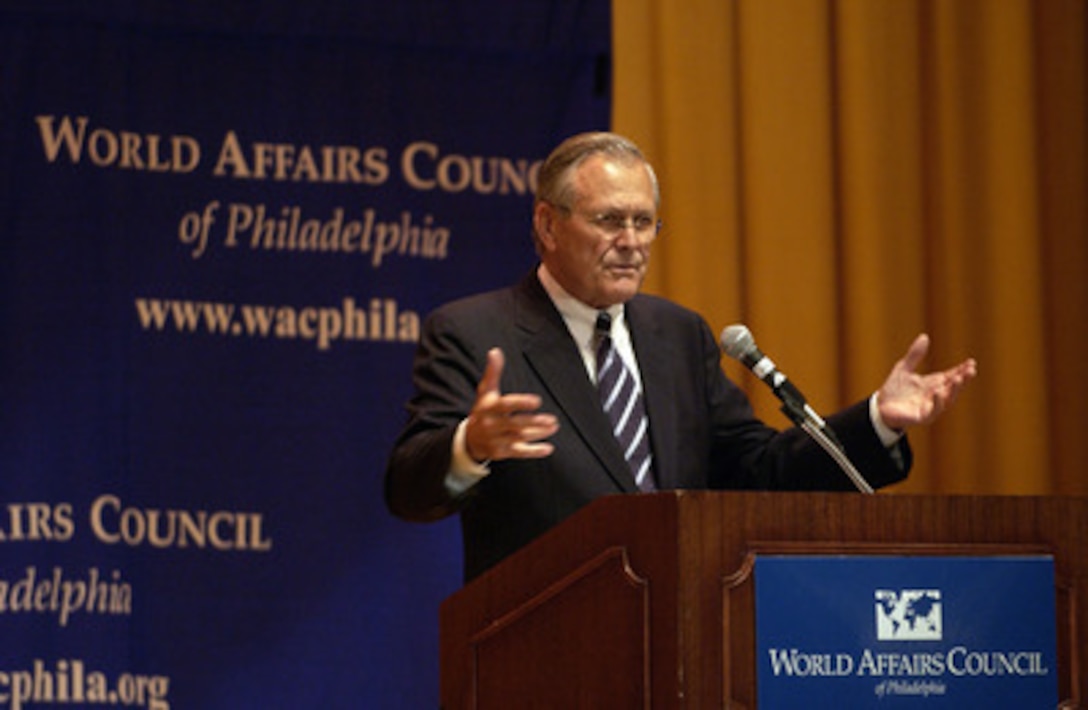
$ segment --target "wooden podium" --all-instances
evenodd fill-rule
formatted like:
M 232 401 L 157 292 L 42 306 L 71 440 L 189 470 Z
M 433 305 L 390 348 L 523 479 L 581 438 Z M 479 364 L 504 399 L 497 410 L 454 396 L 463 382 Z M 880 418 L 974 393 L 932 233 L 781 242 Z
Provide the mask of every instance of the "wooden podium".
M 1080 498 L 875 495 L 840 493 L 746 493 L 672 492 L 601 498 L 447 599 L 441 607 L 441 704 L 447 710 L 470 708 L 754 708 L 757 696 L 752 568 L 755 554 L 973 555 L 1050 554 L 1055 560 L 1059 694 L 1063 707 L 1082 707 L 1088 700 L 1088 622 L 1088 500 Z

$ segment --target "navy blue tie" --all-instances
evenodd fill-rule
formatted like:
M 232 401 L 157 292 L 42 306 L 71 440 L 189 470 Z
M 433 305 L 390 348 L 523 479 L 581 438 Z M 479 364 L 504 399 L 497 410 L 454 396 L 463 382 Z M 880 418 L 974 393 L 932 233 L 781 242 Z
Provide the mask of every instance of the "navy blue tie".
M 599 341 L 596 352 L 597 385 L 603 408 L 610 420 L 613 432 L 620 444 L 639 489 L 643 491 L 655 490 L 652 468 L 652 456 L 649 443 L 648 421 L 640 389 L 631 372 L 625 365 L 614 345 L 611 335 L 611 316 L 606 312 L 600 312 L 597 319 L 596 330 Z

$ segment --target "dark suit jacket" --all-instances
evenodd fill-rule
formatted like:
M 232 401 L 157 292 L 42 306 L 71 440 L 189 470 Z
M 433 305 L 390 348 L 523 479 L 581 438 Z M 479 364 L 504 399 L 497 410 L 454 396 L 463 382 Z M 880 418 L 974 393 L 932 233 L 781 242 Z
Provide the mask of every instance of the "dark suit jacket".
M 385 482 L 386 502 L 393 513 L 405 519 L 425 521 L 460 512 L 464 542 L 466 579 L 471 579 L 600 495 L 638 492 L 572 337 L 534 272 L 513 287 L 460 300 L 441 307 L 426 319 L 414 365 L 415 394 L 408 404 L 409 420 L 390 455 Z M 717 341 L 700 315 L 660 298 L 641 294 L 626 304 L 626 316 L 642 377 L 657 481 L 660 489 L 852 489 L 852 484 L 826 453 L 797 428 L 781 432 L 757 420 L 744 393 L 723 375 Z M 543 399 L 543 410 L 557 415 L 561 427 L 552 440 L 556 451 L 545 459 L 495 461 L 488 476 L 462 496 L 452 498 L 443 484 L 450 465 L 453 432 L 472 407 L 489 348 L 496 346 L 506 353 L 501 391 L 538 393 Z M 875 488 L 904 478 L 910 464 L 909 446 L 901 442 L 901 461 L 893 460 L 871 426 L 865 401 L 827 418 L 855 465 Z

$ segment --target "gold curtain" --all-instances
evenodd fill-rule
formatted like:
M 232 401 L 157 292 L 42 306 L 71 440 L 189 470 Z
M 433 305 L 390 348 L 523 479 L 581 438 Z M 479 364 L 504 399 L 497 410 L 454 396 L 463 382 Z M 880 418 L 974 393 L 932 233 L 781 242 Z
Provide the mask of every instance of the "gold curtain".
M 923 369 L 940 369 L 971 355 L 979 361 L 980 374 L 950 411 L 930 427 L 911 433 L 917 464 L 900 492 L 1088 495 L 1088 107 L 1088 2 L 1076 0 L 613 0 L 615 64 L 614 129 L 636 140 L 656 165 L 662 183 L 665 229 L 655 246 L 647 288 L 700 311 L 716 331 L 733 322 L 747 323 L 760 345 L 823 412 L 870 395 L 919 331 L 931 334 L 932 348 Z M 773 398 L 734 362 L 725 369 L 749 391 L 760 414 L 770 423 L 787 425 Z

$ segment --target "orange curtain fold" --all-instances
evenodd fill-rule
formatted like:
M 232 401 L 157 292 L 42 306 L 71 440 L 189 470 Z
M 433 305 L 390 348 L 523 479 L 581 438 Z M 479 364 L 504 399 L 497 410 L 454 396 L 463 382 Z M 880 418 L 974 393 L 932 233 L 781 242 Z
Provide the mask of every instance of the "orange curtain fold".
M 1088 8 L 1082 0 L 712 0 L 618 0 L 613 3 L 615 63 L 614 129 L 640 142 L 660 172 L 666 230 L 656 246 L 646 288 L 701 311 L 714 329 L 744 321 L 784 371 L 800 382 L 817 408 L 828 411 L 871 394 L 917 333 L 928 332 L 933 344 L 924 369 L 943 368 L 969 355 L 978 358 L 981 372 L 952 410 L 930 427 L 911 433 L 917 456 L 915 473 L 898 491 L 1009 494 L 1088 494 L 1086 436 L 1080 432 L 1088 407 L 1088 180 Z M 733 362 L 725 369 L 746 387 L 765 420 L 785 426 L 775 400 Z

